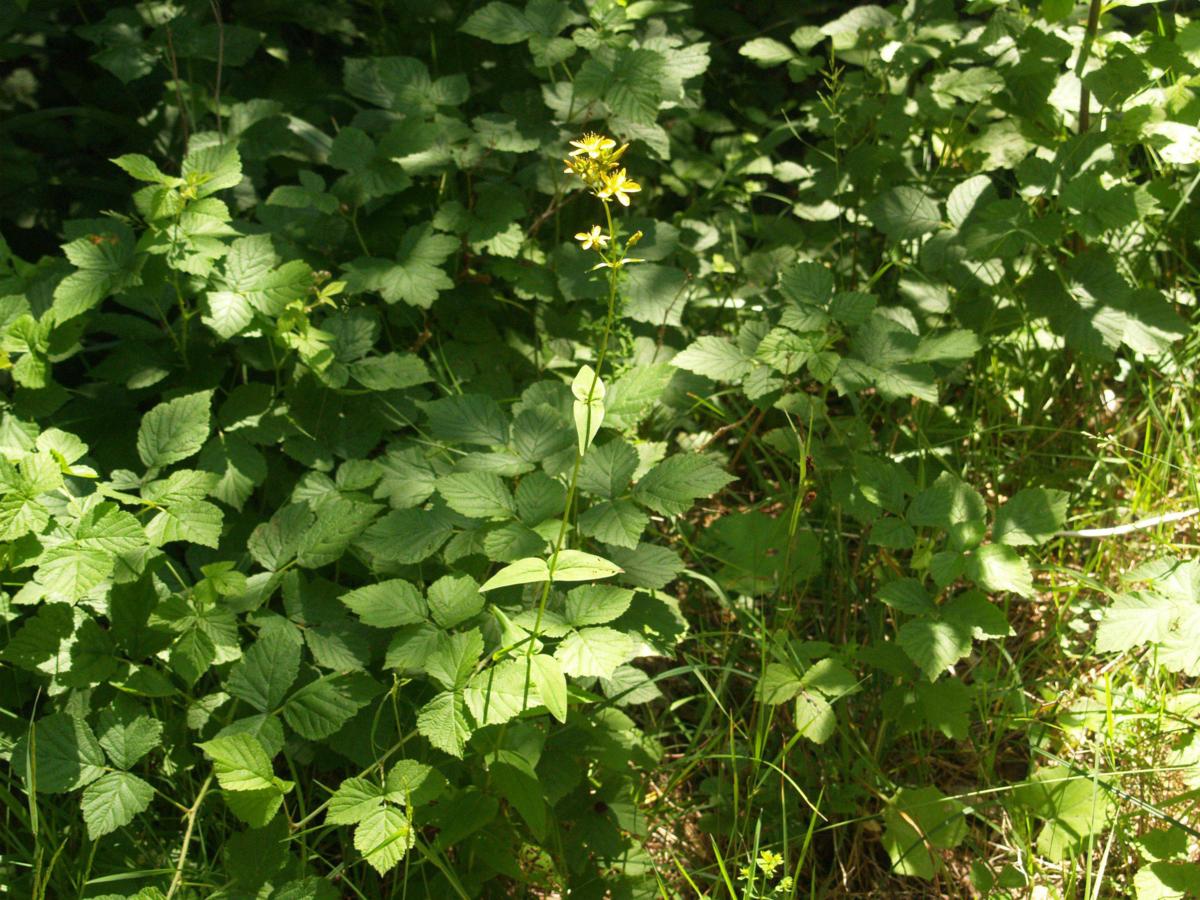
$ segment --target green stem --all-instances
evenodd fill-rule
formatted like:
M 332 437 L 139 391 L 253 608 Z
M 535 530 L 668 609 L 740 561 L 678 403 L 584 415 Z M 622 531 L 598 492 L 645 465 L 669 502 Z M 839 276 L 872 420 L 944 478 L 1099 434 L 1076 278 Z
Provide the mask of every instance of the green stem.
M 548 565 L 550 578 L 546 582 L 540 598 L 534 625 L 526 650 L 527 666 L 523 707 L 528 698 L 530 678 L 531 661 L 548 601 L 558 557 L 563 547 L 577 489 L 578 478 L 584 453 L 577 451 L 569 484 L 558 535 Z M 588 394 L 589 402 L 594 395 L 606 357 L 614 320 L 620 265 L 624 257 L 616 258 L 616 235 L 609 201 L 602 201 L 607 221 L 609 240 L 612 245 L 613 259 L 604 258 L 609 265 L 609 289 L 605 325 Z M 592 404 L 588 402 L 584 434 L 591 434 Z

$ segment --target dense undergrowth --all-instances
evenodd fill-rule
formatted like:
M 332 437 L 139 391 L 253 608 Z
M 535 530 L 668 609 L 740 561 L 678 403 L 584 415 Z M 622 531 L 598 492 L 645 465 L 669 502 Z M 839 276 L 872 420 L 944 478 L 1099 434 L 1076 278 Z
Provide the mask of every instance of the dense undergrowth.
M 175 0 L 117 3 L 16 0 L 0 9 L 0 381 L 0 548 L 0 891 L 16 897 L 1200 897 L 1200 562 L 1196 561 L 1196 186 L 1200 178 L 1200 19 L 1178 2 L 770 3 Z

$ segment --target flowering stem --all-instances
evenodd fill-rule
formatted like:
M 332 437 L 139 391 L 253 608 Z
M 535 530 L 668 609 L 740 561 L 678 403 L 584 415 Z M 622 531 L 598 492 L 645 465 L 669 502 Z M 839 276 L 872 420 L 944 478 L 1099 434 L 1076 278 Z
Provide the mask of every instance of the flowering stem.
M 548 565 L 550 578 L 546 581 L 540 597 L 537 613 L 526 651 L 527 662 L 523 706 L 528 699 L 531 663 L 551 589 L 557 561 L 565 542 L 566 534 L 577 490 L 578 478 L 584 454 L 577 449 L 558 534 Z M 606 356 L 615 316 L 616 301 L 621 260 L 616 258 L 617 248 L 615 229 L 609 201 L 602 200 L 607 222 L 612 258 L 605 257 L 608 267 L 608 283 L 609 289 L 605 323 L 592 380 L 589 389 L 584 434 L 591 435 L 592 402 Z

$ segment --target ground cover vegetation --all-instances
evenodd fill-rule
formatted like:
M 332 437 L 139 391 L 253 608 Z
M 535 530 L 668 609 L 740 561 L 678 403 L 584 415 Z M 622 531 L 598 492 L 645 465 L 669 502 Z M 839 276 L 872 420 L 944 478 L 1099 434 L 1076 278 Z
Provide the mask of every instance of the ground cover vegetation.
M 575 0 L 142 0 L 13 0 L 0 8 L 0 623 L 0 891 L 31 898 L 640 897 L 1200 897 L 1200 563 L 1196 556 L 1196 186 L 1200 178 L 1200 15 L 1172 0 L 909 0 L 893 4 Z

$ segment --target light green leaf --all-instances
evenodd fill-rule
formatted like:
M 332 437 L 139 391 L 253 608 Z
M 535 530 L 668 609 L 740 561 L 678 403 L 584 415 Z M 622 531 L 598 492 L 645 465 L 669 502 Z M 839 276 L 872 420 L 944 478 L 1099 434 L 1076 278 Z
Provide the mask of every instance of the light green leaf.
M 464 702 L 461 695 L 451 692 L 443 692 L 435 697 L 420 710 L 417 719 L 417 731 L 429 740 L 432 746 L 458 758 L 462 758 L 466 742 L 471 737 L 471 730 L 466 719 Z
M 543 654 L 538 654 L 529 658 L 532 680 L 544 704 L 552 715 L 560 722 L 565 723 L 568 709 L 566 680 L 559 662 L 553 657 Z
M 515 44 L 534 36 L 534 28 L 526 15 L 510 4 L 494 0 L 473 13 L 460 28 L 461 32 L 498 44 Z
M 469 518 L 509 518 L 516 514 L 516 505 L 512 495 L 502 479 L 494 473 L 483 471 L 471 471 L 442 476 L 437 481 L 437 489 L 451 509 Z
M 882 842 L 890 857 L 894 870 L 899 874 L 915 876 L 931 881 L 942 866 L 941 856 L 933 851 L 956 848 L 966 837 L 967 831 L 963 804 L 946 796 L 935 787 L 901 788 L 890 800 L 883 813 L 885 829 Z
M 966 560 L 966 575 L 987 591 L 1009 591 L 1025 597 L 1032 596 L 1034 591 L 1031 572 L 1028 565 L 1012 547 L 1000 544 L 988 544 L 977 548 Z
M 110 772 L 84 789 L 81 801 L 82 811 L 89 838 L 93 841 L 130 823 L 136 815 L 147 809 L 154 795 L 153 789 L 147 782 L 128 772 Z
M 787 62 L 796 55 L 794 50 L 781 42 L 770 38 L 755 38 L 742 45 L 739 50 L 739 54 L 752 60 L 762 67 L 768 67 L 777 65 Z
M 368 863 L 382 875 L 395 866 L 415 842 L 415 835 L 406 814 L 393 806 L 382 806 L 368 813 L 356 828 L 354 835 L 354 846 L 361 852 Z
M 425 661 L 425 672 L 449 692 L 463 687 L 469 679 L 483 653 L 484 645 L 482 634 L 477 628 L 450 635 L 444 633 L 439 635 L 436 645 Z
M 544 582 L 550 580 L 550 573 L 546 561 L 539 558 L 527 558 L 518 560 L 502 569 L 486 581 L 479 589 L 481 593 L 499 588 L 523 584 Z
M 552 581 L 557 582 L 586 581 L 613 576 L 623 571 L 619 566 L 601 557 L 580 551 L 567 549 L 560 551 L 555 562 Z
M 429 608 L 435 621 L 444 628 L 452 628 L 478 614 L 484 607 L 485 601 L 480 592 L 479 585 L 469 576 L 459 576 L 447 575 L 440 578 L 428 587 L 427 596 Z
M 629 608 L 635 593 L 631 590 L 610 585 L 585 585 L 572 589 L 567 596 L 565 610 L 565 618 L 572 625 L 578 628 L 584 626 L 605 624 L 619 617 Z
M 225 791 L 272 791 L 278 793 L 287 793 L 293 786 L 292 782 L 282 780 L 275 776 L 271 761 L 259 739 L 249 733 L 239 732 L 216 737 L 212 740 L 197 745 L 213 762 L 218 782 Z
M 671 360 L 672 365 L 722 382 L 736 382 L 748 374 L 753 367 L 752 359 L 744 355 L 738 346 L 728 339 L 712 336 L 702 336 Z
M 528 679 L 525 658 L 504 660 L 475 674 L 464 692 L 464 700 L 477 724 L 483 726 L 507 722 L 527 709 L 542 704 L 532 679 Z
M 700 454 L 678 454 L 667 458 L 652 468 L 637 484 L 633 496 L 642 504 L 663 515 L 682 515 L 691 509 L 697 499 L 711 496 L 734 479 L 711 458 Z
M 993 541 L 1010 546 L 1040 544 L 1050 539 L 1065 524 L 1068 495 L 1062 491 L 1040 488 L 1029 488 L 1018 491 L 997 510 L 993 529 Z
M 423 622 L 426 618 L 425 604 L 416 588 L 410 583 L 402 579 L 390 579 L 379 583 L 359 588 L 343 595 L 340 601 L 354 612 L 364 624 L 377 628 L 391 628 Z
M 606 390 L 604 383 L 590 366 L 585 365 L 579 370 L 570 387 L 574 396 L 573 412 L 580 456 L 584 455 L 595 437 L 603 421 L 605 412 L 604 405 Z
M 867 206 L 867 212 L 873 223 L 893 241 L 900 241 L 918 238 L 937 230 L 941 227 L 941 214 L 937 204 L 931 197 L 918 188 L 909 186 L 899 186 L 876 196 Z
M 329 799 L 325 819 L 328 824 L 356 824 L 383 805 L 384 790 L 377 784 L 367 778 L 352 777 L 342 781 L 337 790 Z
M 554 655 L 567 675 L 578 677 L 594 677 L 609 678 L 616 668 L 630 659 L 635 651 L 635 646 L 629 636 L 612 628 L 602 626 L 584 628 L 572 633 L 560 643 Z
M 149 468 L 159 468 L 185 459 L 199 452 L 209 434 L 212 391 L 202 391 L 176 398 L 153 408 L 143 417 L 137 435 L 137 449 L 142 462 Z
M 897 635 L 898 643 L 932 682 L 952 665 L 969 654 L 972 646 L 971 632 L 954 623 L 921 619 L 910 621 L 901 626 Z
M 301 654 L 300 641 L 290 624 L 261 630 L 258 639 L 233 666 L 225 684 L 230 694 L 243 700 L 261 712 L 272 712 L 282 703 L 298 674 Z

